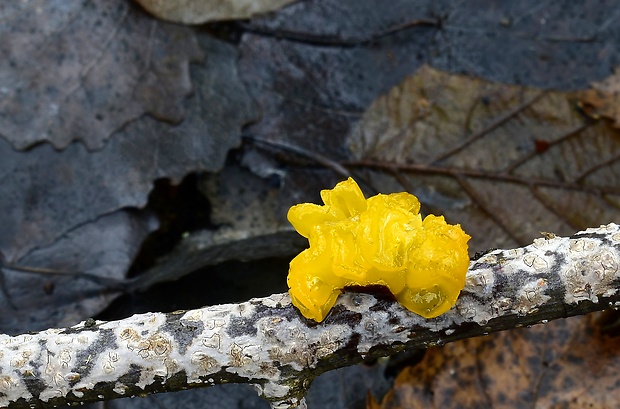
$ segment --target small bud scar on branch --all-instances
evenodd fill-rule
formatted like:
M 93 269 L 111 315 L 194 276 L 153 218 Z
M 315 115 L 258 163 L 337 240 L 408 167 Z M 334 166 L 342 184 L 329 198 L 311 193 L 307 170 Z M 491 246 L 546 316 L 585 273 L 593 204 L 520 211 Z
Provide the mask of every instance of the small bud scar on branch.
M 349 292 L 340 296 L 326 318 L 320 323 L 304 317 L 292 304 L 288 294 L 278 294 L 245 302 L 172 313 L 148 313 L 113 322 L 82 323 L 72 327 L 16 336 L 0 335 L 0 407 L 19 408 L 46 407 L 104 400 L 234 382 L 251 384 L 276 408 L 304 406 L 303 397 L 313 378 L 323 372 L 408 349 L 417 349 L 493 332 L 609 308 L 620 308 L 620 225 L 610 224 L 580 232 L 568 238 L 546 236 L 523 248 L 493 251 L 470 263 L 465 280 L 465 286 L 454 306 L 444 314 L 429 320 L 411 312 L 396 302 L 377 295 Z

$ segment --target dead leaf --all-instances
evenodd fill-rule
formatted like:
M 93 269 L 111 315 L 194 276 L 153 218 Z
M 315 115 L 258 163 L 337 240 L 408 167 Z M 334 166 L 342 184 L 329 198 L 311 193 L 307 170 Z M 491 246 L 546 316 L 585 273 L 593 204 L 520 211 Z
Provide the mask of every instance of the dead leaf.
M 139 4 L 156 17 L 167 21 L 184 24 L 202 24 L 213 21 L 241 19 L 248 19 L 254 15 L 274 11 L 294 1 L 295 0 L 216 0 L 136 0 Z
M 620 190 L 615 175 L 620 164 L 620 136 L 603 122 L 591 123 L 574 107 L 575 94 L 548 91 L 495 83 L 460 75 L 455 75 L 423 67 L 389 92 L 374 101 L 349 135 L 349 147 L 354 158 L 348 165 L 383 170 L 369 175 L 375 186 L 382 186 L 386 190 L 399 190 L 398 183 L 413 191 L 428 207 L 425 211 L 446 214 L 449 220 L 460 222 L 472 236 L 472 248 L 478 250 L 494 247 L 510 247 L 528 243 L 543 230 L 561 234 L 570 234 L 579 229 L 616 220 Z M 398 182 L 391 172 L 398 172 Z
M 615 4 L 607 0 L 599 0 L 584 7 L 574 3 L 550 2 L 542 3 L 520 2 L 509 7 L 500 1 L 494 0 L 474 8 L 467 2 L 439 2 L 435 0 L 395 1 L 385 8 L 373 0 L 344 1 L 338 0 L 300 1 L 271 15 L 258 16 L 244 26 L 250 31 L 274 42 L 282 42 L 283 53 L 271 61 L 274 68 L 283 71 L 311 72 L 310 77 L 320 72 L 309 67 L 320 53 L 326 73 L 312 85 L 321 88 L 326 85 L 333 93 L 333 100 L 305 100 L 324 108 L 341 109 L 379 85 L 385 88 L 381 92 L 401 81 L 403 70 L 410 72 L 424 63 L 443 70 L 486 78 L 493 81 L 558 89 L 585 89 L 592 80 L 606 77 L 615 63 L 616 50 L 610 28 L 615 18 Z M 361 62 L 355 56 L 365 53 L 368 57 Z M 294 57 L 292 68 L 284 62 Z M 300 76 L 297 81 L 313 80 Z M 304 48 L 304 55 L 295 55 Z M 248 37 L 241 42 L 256 40 Z
M 603 117 L 613 120 L 612 125 L 616 128 L 620 128 L 620 68 L 616 68 L 614 74 L 600 82 L 596 82 L 592 83 L 592 88 L 579 93 L 580 105 L 586 114 L 596 119 Z
M 146 113 L 169 122 L 179 122 L 184 116 L 182 103 L 192 89 L 189 74 L 189 62 L 201 60 L 202 54 L 191 31 L 186 28 L 153 21 L 125 0 L 113 0 L 93 3 L 84 1 L 54 2 L 29 0 L 17 2 L 5 2 L 0 5 L 0 65 L 0 125 L 2 137 L 18 149 L 23 149 L 48 140 L 57 149 L 65 148 L 71 141 L 80 140 L 90 149 L 99 149 L 116 132 Z
M 79 143 L 70 144 L 64 151 L 56 151 L 48 144 L 39 145 L 26 152 L 15 151 L 5 142 L 0 139 L 0 174 L 4 175 L 3 193 L 0 197 L 0 219 L 4 228 L 0 231 L 0 249 L 9 262 L 14 263 L 34 248 L 49 245 L 66 231 L 124 207 L 141 207 L 145 205 L 154 180 L 165 177 L 177 182 L 188 173 L 199 170 L 216 171 L 222 166 L 229 149 L 239 143 L 241 127 L 256 115 L 255 107 L 236 75 L 235 64 L 237 56 L 234 47 L 204 35 L 200 40 L 203 48 L 209 56 L 203 64 L 192 66 L 192 76 L 196 89 L 194 95 L 185 101 L 186 119 L 176 127 L 148 117 L 143 117 L 127 126 L 115 135 L 103 149 L 90 153 Z
M 119 291 L 111 291 L 106 283 L 98 283 L 79 276 L 84 273 L 104 278 L 123 280 L 126 272 L 146 235 L 157 227 L 157 223 L 150 215 L 133 211 L 120 211 L 77 228 L 67 234 L 50 246 L 37 249 L 19 261 L 19 266 L 74 273 L 74 275 L 64 276 L 41 273 L 31 273 L 3 268 L 0 272 L 3 276 L 3 291 L 0 295 L 0 333 L 14 334 L 50 328 L 75 325 L 82 320 L 95 315 L 105 308 L 109 302 L 119 295 Z M 11 298 L 6 300 L 4 294 Z
M 486 337 L 458 341 L 439 348 L 430 348 L 421 362 L 415 366 L 404 369 L 397 378 L 391 391 L 383 398 L 380 407 L 384 409 L 409 408 L 472 408 L 487 407 L 500 408 L 545 407 L 579 408 L 588 407 L 617 407 L 620 402 L 620 392 L 616 386 L 620 373 L 620 345 L 617 338 L 603 333 L 597 321 L 601 314 L 592 314 L 585 317 L 575 317 L 532 328 L 496 333 Z

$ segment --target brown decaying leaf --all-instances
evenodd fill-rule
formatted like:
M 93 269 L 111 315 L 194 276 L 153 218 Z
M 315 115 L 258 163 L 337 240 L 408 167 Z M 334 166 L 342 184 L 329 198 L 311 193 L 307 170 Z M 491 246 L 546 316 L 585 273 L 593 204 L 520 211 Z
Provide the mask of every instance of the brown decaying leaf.
M 615 408 L 620 404 L 620 389 L 616 386 L 620 378 L 620 340 L 604 332 L 600 322 L 601 314 L 592 314 L 585 317 L 576 317 L 558 321 L 545 325 L 498 333 L 482 338 L 469 339 L 452 343 L 440 348 L 430 348 L 421 362 L 414 366 L 405 368 L 396 379 L 392 390 L 385 396 L 380 404 L 370 407 L 386 409 L 407 408 L 476 408 L 487 407 L 500 408 L 551 407 L 574 408 L 594 407 L 599 408 Z
M 254 15 L 276 10 L 294 1 L 295 0 L 136 0 L 139 4 L 156 17 L 168 21 L 185 24 L 201 24 L 212 21 L 240 19 L 248 19 Z
M 125 0 L 109 0 L 100 2 L 27 0 L 16 2 L 2 2 L 0 6 L 0 127 L 0 135 L 18 149 L 23 149 L 43 141 L 49 141 L 57 149 L 66 147 L 72 140 L 81 140 L 90 149 L 101 148 L 112 134 L 146 113 L 170 122 L 178 122 L 184 117 L 183 100 L 190 92 L 189 61 L 199 61 L 202 55 L 192 32 L 188 28 L 162 23 L 150 18 L 138 8 Z
M 602 81 L 592 83 L 592 88 L 579 93 L 579 103 L 584 112 L 588 115 L 596 119 L 603 117 L 612 120 L 612 125 L 616 128 L 620 128 L 620 68 L 616 68 L 614 74 Z
M 461 223 L 472 236 L 472 246 L 475 250 L 524 244 L 538 236 L 541 230 L 569 234 L 578 229 L 616 220 L 620 196 L 620 162 L 620 138 L 615 130 L 602 121 L 591 123 L 575 106 L 576 93 L 555 92 L 488 82 L 483 80 L 441 72 L 425 66 L 396 86 L 387 94 L 376 99 L 349 135 L 349 147 L 355 160 L 346 163 L 357 168 L 380 170 L 367 173 L 375 186 L 382 186 L 384 190 L 400 190 L 391 173 L 398 172 L 400 177 L 427 206 L 427 212 L 444 213 L 452 221 Z

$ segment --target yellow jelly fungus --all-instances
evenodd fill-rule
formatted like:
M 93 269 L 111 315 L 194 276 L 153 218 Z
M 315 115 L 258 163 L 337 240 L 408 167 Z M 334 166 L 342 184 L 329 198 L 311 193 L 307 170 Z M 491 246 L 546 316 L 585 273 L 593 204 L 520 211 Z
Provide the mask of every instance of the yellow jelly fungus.
M 407 193 L 380 194 L 366 199 L 355 181 L 351 177 L 329 190 L 320 191 L 324 206 L 307 203 L 292 206 L 288 213 L 288 219 L 297 231 L 309 240 L 310 247 L 291 260 L 288 278 L 289 293 L 293 303 L 306 318 L 321 322 L 331 309 L 342 289 L 348 286 L 384 285 L 404 307 L 426 318 L 433 318 L 446 312 L 453 306 L 464 285 L 469 262 L 467 241 L 471 238 L 457 225 L 448 225 L 442 216 L 430 215 L 423 219 L 419 213 L 420 203 L 416 197 Z

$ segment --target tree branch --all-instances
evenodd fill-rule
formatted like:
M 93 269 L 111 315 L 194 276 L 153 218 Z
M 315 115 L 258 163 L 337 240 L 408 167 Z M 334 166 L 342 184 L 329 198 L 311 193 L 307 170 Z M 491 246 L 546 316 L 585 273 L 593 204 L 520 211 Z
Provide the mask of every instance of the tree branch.
M 620 226 L 611 224 L 577 233 L 568 239 L 548 235 L 523 248 L 492 251 L 471 262 L 466 285 L 453 309 L 438 318 L 426 319 L 409 312 L 385 296 L 350 292 L 343 295 L 325 321 L 319 324 L 303 318 L 291 304 L 287 294 L 278 294 L 238 304 L 219 305 L 191 311 L 140 314 L 120 321 L 107 322 L 87 320 L 73 327 L 17 336 L 0 335 L 0 407 L 31 408 L 104 400 L 234 382 L 254 384 L 260 393 L 276 407 L 303 405 L 303 397 L 313 378 L 323 372 L 408 349 L 423 348 L 465 338 L 614 307 L 620 308 Z

